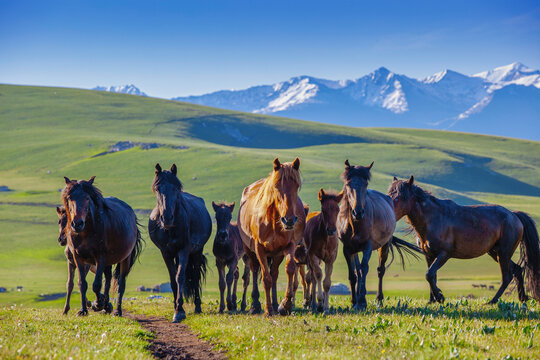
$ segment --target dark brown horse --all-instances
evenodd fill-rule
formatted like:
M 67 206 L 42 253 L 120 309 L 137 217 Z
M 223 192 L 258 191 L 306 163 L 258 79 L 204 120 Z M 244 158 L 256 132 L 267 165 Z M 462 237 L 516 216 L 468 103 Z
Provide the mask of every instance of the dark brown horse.
M 111 266 L 117 264 L 114 273 L 114 277 L 118 284 L 118 297 L 115 315 L 122 316 L 122 300 L 125 289 L 125 280 L 141 251 L 142 243 L 136 216 L 131 207 L 124 202 L 116 198 L 104 198 L 99 190 L 93 184 L 95 176 L 88 180 L 71 180 L 65 177 L 66 185 L 62 192 L 62 198 L 67 216 L 67 225 L 65 229 L 67 240 L 67 247 L 73 256 L 73 260 L 78 270 L 82 306 L 79 315 L 88 315 L 86 294 L 87 290 L 86 275 L 88 271 L 88 266 L 95 266 L 96 275 L 93 284 L 93 290 L 96 295 L 96 301 L 93 307 L 96 311 L 104 309 L 109 301 L 109 293 L 112 275 Z M 104 295 L 100 294 L 103 280 L 105 274 L 105 286 Z
M 331 285 L 331 276 L 333 269 L 333 265 L 337 257 L 339 241 L 337 235 L 337 219 L 339 212 L 339 204 L 343 197 L 343 191 L 339 193 L 329 191 L 325 191 L 321 188 L 318 194 L 318 198 L 321 203 L 321 211 L 308 214 L 306 225 L 304 232 L 304 242 L 307 249 L 307 254 L 309 266 L 309 272 L 306 281 L 311 292 L 310 297 L 312 310 L 328 313 L 329 309 L 329 292 Z M 322 284 L 322 270 L 320 264 L 323 260 L 325 264 L 325 273 L 324 284 Z
M 372 251 L 378 250 L 379 255 L 377 299 L 380 305 L 383 299 L 382 282 L 386 268 L 385 264 L 393 245 L 400 253 L 404 250 L 410 253 L 410 250 L 420 251 L 417 247 L 393 236 L 396 224 L 392 200 L 390 197 L 377 191 L 367 189 L 373 162 L 368 167 L 351 165 L 347 159 L 345 165 L 345 170 L 342 176 L 344 183 L 344 199 L 341 203 L 337 226 L 338 236 L 342 242 L 344 255 L 348 266 L 351 291 L 351 300 L 353 308 L 357 310 L 363 310 L 367 307 L 365 282 L 369 268 L 369 262 Z M 362 261 L 359 262 L 357 252 L 363 252 Z
M 175 164 L 168 170 L 162 170 L 160 164 L 155 165 L 155 175 L 152 185 L 152 190 L 156 196 L 157 204 L 150 215 L 148 229 L 151 240 L 160 250 L 169 273 L 170 281 L 174 297 L 174 311 L 173 322 L 179 322 L 187 317 L 183 308 L 184 297 L 188 300 L 194 300 L 196 314 L 201 312 L 201 297 L 202 287 L 206 272 L 206 258 L 203 253 L 203 249 L 211 234 L 212 228 L 212 223 L 203 199 L 183 191 L 183 186 L 177 176 L 177 168 Z
M 74 273 L 76 269 L 75 261 L 71 252 L 68 247 L 66 247 L 64 251 L 68 267 L 68 280 L 66 286 L 67 290 L 66 295 L 66 300 L 63 312 L 64 316 L 67 314 L 70 308 L 70 300 L 73 289 L 74 283 Z M 58 222 L 59 228 L 59 234 L 58 241 L 60 246 L 66 246 L 67 244 L 67 239 L 65 231 L 67 224 L 67 214 L 64 206 L 56 207 L 56 209 L 59 218 Z M 109 301 L 105 306 L 105 311 L 109 314 L 112 310 L 112 305 Z M 90 268 L 88 265 L 81 265 L 86 267 L 85 272 L 87 274 Z M 93 306 L 88 300 L 87 302 L 87 307 Z M 91 270 L 95 273 L 95 266 L 91 266 Z
M 229 311 L 236 311 L 237 305 L 237 300 L 236 293 L 239 276 L 239 268 L 238 264 L 240 259 L 244 261 L 243 286 L 243 293 L 241 305 L 241 311 L 245 311 L 246 307 L 246 300 L 247 288 L 249 284 L 249 267 L 247 254 L 245 256 L 244 246 L 241 239 L 236 221 L 231 223 L 232 213 L 235 203 L 228 204 L 224 202 L 212 203 L 217 224 L 217 229 L 213 246 L 213 253 L 216 259 L 216 265 L 218 269 L 219 278 L 220 300 L 219 312 L 222 313 L 225 308 L 225 288 L 227 288 L 226 304 Z M 225 276 L 225 267 L 229 267 L 229 270 Z
M 492 304 L 496 303 L 514 277 L 517 283 L 519 299 L 524 302 L 528 299 L 524 288 L 523 271 L 527 276 L 528 288 L 534 298 L 540 301 L 540 249 L 538 233 L 534 222 L 527 214 L 518 211 L 512 212 L 501 206 L 489 205 L 461 206 L 450 200 L 438 199 L 414 184 L 414 179 L 412 175 L 408 181 L 394 179 L 388 191 L 393 200 L 396 219 L 406 216 L 418 235 L 419 244 L 425 254 L 428 266 L 426 278 L 430 285 L 430 301 L 444 302 L 444 297 L 437 285 L 437 272 L 449 258 L 472 259 L 487 253 L 499 264 L 502 276 L 501 286 L 490 302 Z M 521 261 L 522 267 L 511 260 L 512 256 L 518 245 L 521 245 Z
M 244 189 L 238 216 L 238 227 L 252 266 L 253 280 L 252 304 L 251 313 L 261 312 L 257 284 L 259 265 L 262 269 L 262 276 L 265 289 L 266 305 L 266 315 L 272 315 L 277 311 L 283 315 L 288 314 L 292 310 L 294 295 L 294 278 L 296 267 L 293 257 L 295 249 L 302 236 L 305 225 L 305 216 L 303 204 L 297 193 L 302 183 L 299 171 L 300 161 L 297 157 L 292 163 L 282 163 L 276 158 L 273 163 L 273 170 L 268 177 L 257 181 Z M 288 279 L 285 297 L 278 308 L 277 295 L 277 283 L 279 267 L 286 255 L 286 270 Z

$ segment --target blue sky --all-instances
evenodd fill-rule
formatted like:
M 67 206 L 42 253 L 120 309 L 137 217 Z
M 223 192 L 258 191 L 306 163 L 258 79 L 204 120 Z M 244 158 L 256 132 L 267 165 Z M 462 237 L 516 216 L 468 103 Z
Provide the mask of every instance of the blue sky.
M 424 77 L 447 68 L 470 74 L 518 61 L 536 69 L 540 68 L 540 3 L 536 1 L 369 1 L 223 1 L 194 0 L 190 1 L 48 1 L 0 0 L 0 83 L 61 86 L 89 88 L 99 85 L 116 85 L 133 83 L 152 96 L 169 97 L 203 93 L 221 89 L 239 89 L 254 85 L 274 83 L 300 74 L 333 79 L 349 79 L 359 77 L 381 66 L 414 77 Z

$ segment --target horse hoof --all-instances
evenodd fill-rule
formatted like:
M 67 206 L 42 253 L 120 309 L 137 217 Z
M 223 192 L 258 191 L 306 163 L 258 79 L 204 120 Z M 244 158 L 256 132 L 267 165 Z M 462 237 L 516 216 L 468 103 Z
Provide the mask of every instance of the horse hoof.
M 122 317 L 122 310 L 118 309 L 114 311 L 113 315 L 115 316 Z
M 113 309 L 113 305 L 109 302 L 105 305 L 104 309 L 107 314 L 108 314 L 112 313 Z
M 88 300 L 86 301 L 87 307 L 92 307 L 92 303 Z
M 96 301 L 93 302 L 91 307 L 93 311 L 98 312 L 102 310 L 103 310 L 103 305 L 99 303 Z
M 352 308 L 357 312 L 362 312 L 366 310 L 367 306 L 367 304 L 359 303 L 358 303 Z
M 79 316 L 87 316 L 88 314 L 88 310 L 86 309 L 82 309 L 76 314 Z
M 175 312 L 174 316 L 173 317 L 173 323 L 178 323 L 186 319 L 186 315 L 185 312 L 181 311 L 183 312 Z
M 196 306 L 194 310 L 195 315 L 196 314 L 201 314 L 202 312 L 202 310 L 200 306 L 201 305 L 197 306 Z
M 263 311 L 262 310 L 260 303 L 253 303 L 250 308 L 250 309 L 249 313 L 253 315 L 258 314 L 259 314 Z
M 302 305 L 304 309 L 308 309 L 310 306 L 310 301 L 306 299 L 304 299 Z
M 278 313 L 283 316 L 285 316 L 290 314 L 290 310 L 287 310 L 283 305 L 279 305 L 278 309 Z

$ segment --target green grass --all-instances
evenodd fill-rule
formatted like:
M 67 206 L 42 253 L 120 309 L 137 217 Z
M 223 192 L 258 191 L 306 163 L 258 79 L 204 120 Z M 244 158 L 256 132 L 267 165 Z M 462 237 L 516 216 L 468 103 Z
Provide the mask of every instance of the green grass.
M 352 164 L 367 164 L 375 160 L 370 188 L 386 192 L 393 176 L 405 178 L 413 174 L 419 183 L 437 196 L 451 198 L 463 204 L 498 203 L 514 210 L 524 210 L 540 222 L 540 142 L 450 132 L 405 129 L 353 128 L 222 110 L 165 100 L 74 89 L 0 85 L 0 185 L 6 185 L 15 191 L 0 193 L 0 285 L 9 289 L 23 285 L 23 291 L 0 292 L 0 305 L 23 304 L 38 308 L 60 308 L 64 299 L 47 302 L 38 301 L 38 294 L 65 292 L 66 267 L 62 249 L 57 244 L 56 206 L 60 199 L 59 191 L 64 185 L 63 175 L 77 179 L 97 175 L 96 183 L 106 196 L 117 196 L 137 209 L 146 243 L 140 263 L 135 266 L 127 281 L 128 296 L 138 296 L 143 303 L 146 296 L 134 293 L 137 285 L 149 286 L 169 280 L 158 249 L 149 241 L 146 230 L 147 213 L 156 203 L 150 188 L 156 161 L 168 168 L 174 161 L 179 167 L 179 175 L 187 191 L 203 197 L 212 215 L 211 200 L 239 201 L 243 187 L 269 173 L 274 156 L 286 162 L 300 156 L 303 182 L 300 197 L 315 210 L 320 209 L 316 196 L 319 187 L 340 189 L 344 159 L 349 158 Z M 440 287 L 448 298 L 471 295 L 478 297 L 492 296 L 494 291 L 476 288 L 472 284 L 498 285 L 500 278 L 498 266 L 491 258 L 485 256 L 475 260 L 450 260 L 439 273 Z M 427 298 L 428 287 L 424 277 L 427 265 L 422 260 L 409 263 L 405 272 L 395 263 L 385 277 L 385 294 L 389 296 L 409 296 L 417 307 Z M 185 149 L 162 148 L 149 150 L 134 149 L 93 158 L 116 142 L 126 140 L 189 147 Z M 215 320 L 224 326 L 234 326 L 227 319 L 251 319 L 237 316 L 218 318 L 213 315 L 205 315 L 188 321 L 200 333 L 231 330 L 207 325 Z M 204 292 L 207 302 L 216 302 L 217 274 L 211 252 L 212 237 L 207 246 L 210 268 Z M 334 269 L 333 281 L 347 283 L 346 265 L 340 253 Z M 368 291 L 376 290 L 376 256 L 373 256 L 367 282 Z M 383 350 L 397 356 L 394 350 L 358 343 L 364 348 L 358 353 L 377 355 Z M 379 316 L 373 311 L 366 317 L 372 325 Z M 293 321 L 286 332 L 290 336 L 299 327 Z M 277 288 L 283 291 L 285 275 L 282 271 Z M 172 307 L 163 305 L 162 313 L 170 317 Z M 265 325 L 294 320 L 263 320 Z M 399 223 L 399 236 L 404 236 L 405 224 Z M 72 301 L 72 310 L 79 306 L 76 294 Z M 515 301 L 515 296 L 504 296 L 504 301 Z M 450 357 L 449 353 L 436 353 L 438 357 Z M 434 355 L 424 346 L 422 354 Z M 343 314 L 349 320 L 358 315 Z M 257 316 L 253 321 L 252 327 L 260 320 Z M 352 351 L 348 345 L 343 351 Z
M 153 335 L 142 328 L 138 324 L 126 319 L 98 314 L 92 314 L 84 319 L 74 315 L 64 316 L 55 309 L 34 309 L 16 306 L 0 308 L 0 358 L 5 359 L 51 359 L 55 358 L 64 359 L 102 359 L 113 358 L 136 359 L 153 359 L 147 349 L 148 340 Z
M 278 359 L 395 358 L 417 359 L 448 358 L 484 358 L 499 359 L 536 358 L 540 350 L 539 305 L 531 300 L 526 308 L 514 302 L 501 302 L 496 306 L 485 306 L 486 298 L 472 300 L 465 298 L 451 299 L 443 305 L 427 305 L 425 300 L 414 299 L 409 297 L 387 298 L 383 307 L 376 307 L 374 300 L 370 301 L 366 312 L 360 314 L 350 311 L 348 297 L 331 296 L 331 315 L 314 315 L 307 311 L 300 310 L 287 317 L 238 314 L 218 314 L 218 301 L 207 299 L 201 315 L 188 316 L 186 323 L 203 338 L 211 342 L 235 359 Z M 169 298 L 158 300 L 143 300 L 131 301 L 126 305 L 133 311 L 149 315 L 171 317 Z

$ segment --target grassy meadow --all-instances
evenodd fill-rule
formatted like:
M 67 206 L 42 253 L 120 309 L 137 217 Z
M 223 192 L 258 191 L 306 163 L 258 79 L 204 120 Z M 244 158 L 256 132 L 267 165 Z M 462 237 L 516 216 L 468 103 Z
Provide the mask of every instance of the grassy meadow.
M 285 162 L 300 156 L 303 181 L 300 197 L 314 210 L 318 210 L 317 192 L 320 187 L 340 189 L 344 160 L 365 165 L 375 160 L 370 187 L 385 193 L 394 175 L 402 179 L 414 174 L 418 183 L 440 197 L 450 198 L 462 204 L 496 203 L 529 213 L 540 222 L 540 148 L 539 142 L 451 132 L 402 129 L 352 128 L 222 110 L 166 100 L 75 89 L 0 85 L 0 186 L 8 186 L 12 191 L 0 192 L 0 285 L 10 291 L 0 294 L 0 343 L 22 323 L 47 325 L 17 332 L 17 340 L 0 348 L 0 357 L 52 357 L 55 350 L 60 358 L 112 356 L 107 346 L 93 348 L 104 327 L 126 329 L 126 343 L 118 346 L 116 356 L 121 357 L 131 351 L 142 358 L 150 356 L 143 346 L 147 333 L 125 320 L 94 315 L 83 321 L 71 315 L 65 320 L 59 314 L 63 299 L 40 301 L 40 294 L 64 293 L 67 275 L 63 250 L 58 244 L 55 206 L 59 204 L 63 178 L 81 179 L 96 175 L 96 184 L 106 196 L 115 196 L 131 204 L 139 216 L 147 246 L 127 281 L 128 308 L 133 311 L 172 317 L 171 300 L 149 301 L 147 293 L 135 293 L 137 285 L 151 286 L 169 280 L 158 249 L 150 242 L 146 231 L 147 215 L 156 202 L 150 188 L 156 162 L 167 168 L 175 161 L 185 190 L 204 198 L 210 212 L 212 200 L 239 201 L 243 187 L 269 173 L 274 156 Z M 187 325 L 235 357 L 255 358 L 294 357 L 428 357 L 535 357 L 538 353 L 538 304 L 531 300 L 527 310 L 515 305 L 516 295 L 504 295 L 502 308 L 481 305 L 494 291 L 472 286 L 479 284 L 498 286 L 500 275 L 497 263 L 487 256 L 473 260 L 451 260 L 439 273 L 439 286 L 448 299 L 448 305 L 426 306 L 428 286 L 424 278 L 425 260 L 411 261 L 404 272 L 396 261 L 385 275 L 385 295 L 390 296 L 385 307 L 378 309 L 371 303 L 365 316 L 349 313 L 347 297 L 331 297 L 336 314 L 324 317 L 300 311 L 290 318 L 267 318 L 238 315 L 217 316 L 217 273 L 211 251 L 212 237 L 206 248 L 210 266 L 204 296 L 206 315 L 188 316 Z M 69 348 L 53 335 L 57 332 L 73 337 L 78 333 L 75 326 L 93 328 L 93 324 L 99 328 L 88 332 L 80 349 Z M 119 141 L 161 144 L 159 148 L 144 150 L 139 147 L 96 157 Z M 333 281 L 347 283 L 345 263 L 340 253 L 334 269 Z M 52 345 L 35 354 L 31 343 L 17 352 L 36 333 Z M 376 289 L 376 255 L 373 259 L 367 283 L 369 292 Z M 405 230 L 407 225 L 400 222 L 400 236 L 415 241 Z M 80 306 L 76 292 L 72 299 L 72 310 Z M 278 289 L 284 290 L 283 271 Z M 119 340 L 112 333 L 109 341 Z M 23 291 L 11 291 L 21 285 Z

